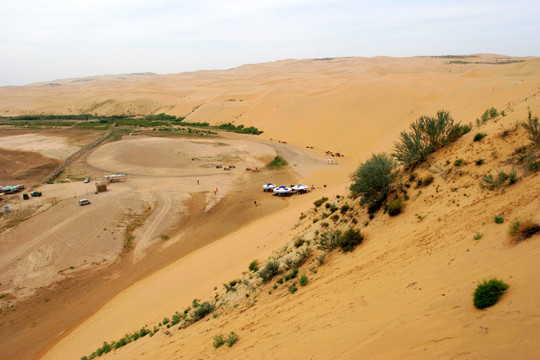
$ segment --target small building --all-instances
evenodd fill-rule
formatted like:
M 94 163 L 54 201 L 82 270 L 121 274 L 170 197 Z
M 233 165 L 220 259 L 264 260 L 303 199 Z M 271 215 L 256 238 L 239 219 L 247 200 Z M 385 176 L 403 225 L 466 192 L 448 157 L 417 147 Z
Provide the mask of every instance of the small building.
M 102 175 L 102 178 L 106 181 L 112 182 L 116 182 L 125 181 L 127 177 L 127 175 L 125 174 L 115 174 L 111 175 Z
M 101 192 L 106 192 L 107 190 L 107 184 L 105 182 L 101 181 L 96 183 L 96 192 L 100 193 Z

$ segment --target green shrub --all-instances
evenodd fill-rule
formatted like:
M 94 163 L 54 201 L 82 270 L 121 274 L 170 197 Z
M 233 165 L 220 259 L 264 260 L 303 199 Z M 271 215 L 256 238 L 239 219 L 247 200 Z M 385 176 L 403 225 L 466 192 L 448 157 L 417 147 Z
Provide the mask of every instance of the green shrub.
M 352 176 L 352 182 L 350 189 L 354 196 L 362 196 L 361 204 L 367 204 L 370 206 L 376 206 L 380 207 L 386 200 L 392 189 L 392 185 L 397 175 L 396 166 L 395 162 L 387 155 L 383 153 L 381 154 L 375 154 L 358 168 Z
M 480 232 L 476 232 L 473 238 L 476 240 L 478 240 L 482 238 L 483 234 Z
M 392 201 L 389 204 L 387 208 L 388 214 L 391 216 L 395 216 L 401 213 L 404 206 L 403 200 L 402 199 L 398 197 L 399 198 L 396 198 Z
M 210 313 L 215 309 L 215 305 L 208 302 L 204 302 L 198 307 L 194 311 L 192 315 L 192 319 L 194 322 L 199 320 L 203 318 L 208 314 Z
M 516 241 L 521 241 L 536 234 L 536 233 L 540 232 L 540 224 L 531 220 L 527 220 L 523 221 L 516 220 L 510 225 L 509 232 L 512 236 L 516 238 Z
M 344 252 L 349 252 L 354 250 L 356 246 L 360 244 L 363 240 L 363 235 L 357 230 L 350 228 L 340 237 L 339 244 Z
M 460 158 L 461 159 L 456 159 L 454 163 L 454 166 L 458 167 L 463 165 L 464 164 L 464 160 Z
M 474 143 L 475 142 L 482 140 L 483 138 L 487 136 L 487 134 L 479 132 L 477 133 L 476 133 L 473 139 Z
M 484 281 L 478 285 L 474 293 L 474 306 L 479 309 L 483 309 L 495 305 L 500 298 L 509 287 L 506 283 L 500 280 L 494 278 L 488 281 Z
M 223 335 L 220 334 L 213 337 L 213 346 L 214 348 L 218 348 L 225 344 L 225 340 L 223 336 Z
M 302 275 L 300 278 L 299 282 L 301 286 L 306 286 L 308 282 L 308 279 L 306 275 Z
M 496 215 L 494 218 L 495 223 L 500 224 L 501 224 L 504 222 L 504 218 L 503 215 Z
M 484 165 L 484 161 L 483 159 L 479 159 L 475 161 L 475 164 L 478 166 L 482 165 L 483 163 Z
M 324 250 L 332 250 L 340 246 L 341 239 L 342 233 L 340 230 L 336 230 L 332 231 L 325 231 L 325 232 L 321 234 L 318 246 L 319 249 Z
M 300 239 L 295 240 L 294 245 L 295 248 L 298 248 L 302 246 L 305 242 L 306 241 L 302 238 L 298 238 Z
M 350 208 L 350 206 L 346 204 L 345 204 L 340 208 L 340 212 L 343 214 L 345 214 Z
M 494 190 L 498 189 L 504 185 L 508 180 L 508 184 L 511 185 L 515 183 L 518 179 L 516 170 L 513 168 L 509 174 L 501 170 L 497 170 L 497 175 L 495 176 L 489 173 L 484 175 L 480 184 L 481 188 L 486 188 L 489 190 Z
M 414 167 L 427 160 L 429 154 L 445 146 L 454 141 L 465 133 L 467 129 L 456 124 L 448 111 L 441 110 L 437 113 L 437 117 L 422 116 L 410 125 L 410 132 L 404 131 L 400 133 L 399 141 L 394 144 L 394 151 L 392 154 L 406 169 Z
M 255 272 L 257 272 L 259 270 L 258 265 L 259 265 L 259 261 L 257 260 L 253 260 L 249 265 L 249 270 Z
M 296 288 L 295 284 L 294 284 L 290 286 L 289 289 L 289 290 L 291 294 L 295 293 L 298 289 Z
M 489 120 L 494 118 L 498 116 L 499 114 L 496 108 L 492 107 L 492 108 L 485 110 L 486 111 L 482 114 L 481 119 L 482 123 L 486 123 Z
M 279 155 L 275 157 L 267 166 L 268 169 L 278 169 L 288 164 L 286 160 Z
M 315 201 L 314 200 L 314 205 L 317 207 L 319 207 L 329 199 L 326 197 L 322 197 L 324 198 L 319 199 Z
M 271 280 L 275 275 L 279 273 L 279 263 L 276 261 L 270 261 L 266 264 L 265 268 L 260 271 L 259 272 L 259 277 L 261 277 L 265 283 Z
M 231 347 L 238 341 L 239 337 L 235 332 L 231 332 L 228 336 L 227 340 L 226 341 L 228 347 Z
M 527 122 L 522 123 L 521 125 L 526 129 L 528 138 L 532 141 L 537 145 L 540 145 L 540 127 L 538 117 L 533 118 L 530 110 L 529 108 L 528 114 L 528 118 Z
M 434 178 L 431 174 L 427 174 L 422 180 L 422 186 L 424 187 L 429 185 L 434 182 Z

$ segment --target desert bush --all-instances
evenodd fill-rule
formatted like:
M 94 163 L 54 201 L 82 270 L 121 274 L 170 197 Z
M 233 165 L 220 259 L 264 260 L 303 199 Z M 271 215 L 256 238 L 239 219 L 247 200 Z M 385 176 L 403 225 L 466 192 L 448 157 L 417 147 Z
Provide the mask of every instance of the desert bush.
M 489 120 L 494 118 L 498 116 L 499 114 L 496 108 L 493 107 L 489 109 L 486 109 L 484 113 L 482 114 L 481 119 L 482 123 L 486 123 Z
M 306 286 L 308 282 L 308 279 L 306 275 L 302 275 L 299 280 L 299 284 L 302 286 Z
M 322 197 L 322 198 L 315 201 L 314 204 L 317 207 L 319 207 L 329 199 L 326 197 Z
M 340 208 L 340 212 L 343 214 L 345 214 L 350 208 L 350 206 L 346 204 L 345 204 Z
M 392 189 L 392 185 L 397 175 L 395 162 L 387 154 L 375 154 L 368 160 L 364 163 L 353 173 L 352 178 L 353 183 L 351 184 L 350 189 L 354 196 L 362 195 L 361 204 L 367 204 L 371 207 L 376 206 L 380 207 L 386 200 Z
M 297 277 L 298 273 L 298 269 L 294 269 L 294 270 L 284 276 L 284 280 L 287 281 Z
M 332 221 L 337 222 L 338 219 L 339 221 L 339 216 L 340 215 L 336 214 L 332 216 L 331 219 Z
M 231 332 L 228 336 L 228 337 L 226 341 L 228 347 L 232 347 L 239 339 L 239 337 L 235 332 Z
M 494 219 L 495 223 L 500 224 L 502 224 L 504 222 L 504 218 L 503 215 L 495 215 Z
M 398 142 L 394 143 L 394 151 L 392 154 L 406 169 L 413 168 L 419 164 L 427 160 L 429 154 L 447 145 L 466 133 L 466 128 L 454 123 L 453 119 L 448 111 L 441 110 L 437 112 L 437 117 L 422 116 L 410 125 L 410 131 L 404 131 L 400 133 Z
M 508 173 L 498 169 L 496 177 L 489 173 L 484 175 L 480 184 L 481 188 L 486 188 L 489 190 L 494 190 L 498 189 L 504 185 L 508 180 L 508 184 L 511 185 L 515 183 L 518 179 L 516 170 L 514 168 Z
M 478 285 L 474 293 L 474 298 L 473 302 L 475 307 L 479 309 L 483 309 L 495 305 L 500 298 L 508 288 L 509 286 L 504 282 L 495 278 L 488 281 L 484 281 Z
M 248 267 L 250 271 L 257 272 L 259 270 L 258 265 L 259 265 L 259 261 L 257 260 L 253 260 L 249 265 L 249 267 Z
M 332 250 L 340 246 L 340 244 L 342 233 L 340 230 L 336 230 L 332 231 L 325 231 L 325 232 L 321 234 L 318 246 L 319 249 L 324 250 Z
M 396 198 L 390 202 L 387 208 L 388 214 L 391 216 L 395 216 L 401 213 L 404 206 L 404 203 L 402 199 L 398 197 L 399 198 Z
M 484 160 L 482 159 L 477 159 L 475 162 L 476 165 L 479 166 L 483 164 L 484 164 Z
M 529 108 L 528 115 L 528 119 L 525 123 L 520 124 L 526 129 L 528 138 L 532 141 L 537 145 L 540 145 L 540 127 L 538 117 L 533 118 L 530 110 Z
M 474 236 L 473 235 L 474 240 L 478 240 L 482 238 L 483 234 L 480 232 L 476 232 Z
M 319 266 L 323 264 L 324 264 L 326 257 L 327 254 L 326 253 L 322 253 L 322 254 L 316 257 L 317 262 L 318 260 Z
M 340 237 L 340 240 L 339 244 L 344 252 L 349 252 L 354 250 L 356 246 L 360 244 L 363 240 L 363 235 L 357 230 L 350 228 Z
M 201 319 L 205 316 L 210 313 L 215 309 L 215 305 L 208 302 L 203 302 L 200 306 L 196 308 L 192 314 L 192 321 L 197 321 Z
M 275 275 L 279 273 L 279 262 L 275 261 L 270 261 L 266 264 L 265 268 L 260 271 L 259 272 L 259 277 L 261 277 L 265 283 L 271 280 Z
M 297 239 L 294 243 L 294 247 L 297 248 L 301 247 L 305 242 L 306 241 L 302 238 Z
M 429 185 L 434 182 L 434 178 L 431 174 L 427 174 L 422 180 L 422 186 L 424 187 Z
M 461 158 L 457 159 L 456 159 L 454 163 L 454 166 L 458 167 L 463 165 L 464 164 L 464 160 Z
M 476 133 L 473 139 L 474 143 L 475 142 L 482 140 L 483 138 L 487 136 L 487 134 L 479 132 L 477 133 Z
M 289 292 L 292 294 L 295 293 L 298 289 L 296 287 L 294 283 L 293 286 L 292 284 L 289 288 Z
M 538 172 L 540 169 L 540 162 L 537 161 L 537 159 L 536 155 L 532 152 L 531 152 L 529 153 L 528 153 L 523 156 L 523 160 L 524 166 L 526 173 L 533 172 L 531 173 Z
M 223 336 L 223 335 L 220 334 L 213 337 L 213 346 L 214 348 L 218 348 L 225 344 L 225 340 Z
M 540 232 L 540 224 L 529 219 L 524 221 L 517 220 L 511 223 L 509 230 L 510 235 L 514 237 L 517 242 L 521 241 L 536 234 L 536 233 Z
M 292 267 L 297 268 L 304 264 L 307 260 L 311 254 L 311 250 L 310 248 L 306 248 L 301 251 L 299 251 L 297 255 L 298 255 L 294 260 L 292 264 Z

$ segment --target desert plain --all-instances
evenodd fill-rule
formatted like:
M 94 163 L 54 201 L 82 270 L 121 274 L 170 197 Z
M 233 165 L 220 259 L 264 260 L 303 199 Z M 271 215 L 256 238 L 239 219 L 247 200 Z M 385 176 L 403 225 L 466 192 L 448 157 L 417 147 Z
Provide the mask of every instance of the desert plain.
M 12 210 L 0 217 L 0 359 L 79 359 L 141 328 L 159 330 L 100 356 L 106 359 L 359 359 L 430 359 L 434 358 L 473 359 L 534 358 L 539 349 L 540 313 L 538 306 L 538 234 L 517 243 L 507 233 L 512 220 L 539 222 L 539 173 L 524 168 L 518 160 L 520 151 L 539 156 L 520 123 L 540 112 L 540 59 L 481 54 L 463 57 L 353 58 L 291 60 L 243 66 L 229 70 L 160 75 L 144 73 L 57 80 L 23 86 L 0 88 L 0 116 L 89 114 L 96 116 L 165 114 L 183 117 L 185 122 L 254 126 L 263 131 L 259 136 L 215 131 L 210 134 L 161 129 L 129 128 L 115 138 L 111 128 L 84 130 L 74 126 L 44 127 L 0 125 L 0 186 L 24 183 L 28 191 L 39 190 L 44 196 L 22 201 L 20 194 L 4 195 L 0 204 Z M 402 176 L 409 188 L 404 212 L 392 218 L 381 209 L 371 218 L 350 191 L 351 174 L 374 153 L 390 153 L 401 132 L 422 115 L 432 116 L 443 108 L 471 131 Z M 247 266 L 256 259 L 261 269 L 272 259 L 278 261 L 284 276 L 291 271 L 289 262 L 310 248 L 306 261 L 297 269 L 310 280 L 304 287 L 295 280 L 265 282 Z M 366 238 L 353 252 L 323 251 L 317 245 L 321 232 L 357 228 Z M 494 277 L 504 279 L 511 287 L 494 307 L 480 311 L 473 306 L 472 294 L 478 282 Z M 203 301 L 216 305 L 212 313 L 193 323 L 167 327 L 163 319 Z M 519 180 L 510 186 L 494 190 L 480 187 L 484 174 L 515 170 Z M 280 185 L 304 183 L 311 188 L 307 194 L 279 197 L 261 190 L 268 181 Z M 102 175 L 124 173 L 123 181 L 110 183 L 106 192 L 94 193 Z M 235 332 L 240 340 L 233 346 L 213 347 L 215 336 Z M 331 217 L 313 203 L 324 196 L 338 211 Z M 266 166 L 278 155 L 289 163 L 276 171 Z M 497 117 L 477 122 L 486 109 L 499 109 Z M 416 180 L 431 174 L 433 184 L 422 187 Z M 58 166 L 65 166 L 58 177 L 44 181 Z M 78 206 L 80 198 L 90 199 L 90 206 Z M 479 131 L 487 135 L 480 142 L 473 139 Z M 502 225 L 493 221 L 495 215 L 505 217 Z

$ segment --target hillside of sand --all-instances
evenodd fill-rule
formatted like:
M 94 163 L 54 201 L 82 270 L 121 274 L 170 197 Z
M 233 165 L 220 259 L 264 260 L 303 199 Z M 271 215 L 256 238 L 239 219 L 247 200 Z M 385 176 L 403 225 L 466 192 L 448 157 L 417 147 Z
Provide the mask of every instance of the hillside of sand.
M 366 232 L 366 243 L 348 257 L 332 252 L 324 265 L 313 270 L 303 267 L 311 283 L 290 296 L 286 288 L 279 288 L 270 295 L 273 283 L 252 293 L 249 287 L 235 293 L 250 295 L 246 301 L 216 312 L 218 316 L 181 330 L 161 331 L 108 355 L 112 358 L 152 357 L 157 358 L 264 358 L 269 354 L 276 358 L 355 358 L 362 355 L 373 357 L 481 357 L 512 354 L 519 341 L 525 345 L 523 354 L 531 354 L 530 338 L 507 322 L 528 323 L 527 334 L 539 333 L 534 310 L 527 306 L 530 297 L 521 296 L 525 292 L 534 298 L 535 292 L 527 277 L 535 273 L 533 239 L 503 253 L 508 227 L 493 229 L 484 208 L 492 205 L 494 214 L 504 212 L 506 217 L 534 217 L 538 181 L 532 174 L 501 195 L 482 191 L 477 185 L 482 173 L 502 167 L 509 154 L 527 141 L 520 130 L 503 143 L 499 141 L 472 148 L 472 133 L 462 138 L 424 170 L 435 173 L 435 185 L 417 192 L 401 217 L 391 220 L 381 213 L 364 229 L 367 217 L 355 203 L 357 227 Z M 318 184 L 315 192 L 286 202 L 287 208 L 273 215 L 256 220 L 167 266 L 117 295 L 99 311 L 70 330 L 45 358 L 76 358 L 92 352 L 105 341 L 117 339 L 141 326 L 158 324 L 163 317 L 189 306 L 194 298 L 207 299 L 213 297 L 215 286 L 242 277 L 252 259 L 265 259 L 304 231 L 307 238 L 320 228 L 308 226 L 315 219 L 311 215 L 299 223 L 300 213 L 308 213 L 314 200 L 324 195 L 337 202 L 345 196 L 350 172 L 373 151 L 389 150 L 398 133 L 420 115 L 430 115 L 442 108 L 449 110 L 457 121 L 474 123 L 484 110 L 493 106 L 509 115 L 480 129 L 496 139 L 498 132 L 510 128 L 526 118 L 527 108 L 538 114 L 538 59 L 506 64 L 448 64 L 445 58 L 377 59 L 348 59 L 293 61 L 247 66 L 225 72 L 206 72 L 165 76 L 127 76 L 123 79 L 99 78 L 85 82 L 58 82 L 64 86 L 35 85 L 0 90 L 8 97 L 25 92 L 35 107 L 15 103 L 3 107 L 3 114 L 42 112 L 169 112 L 192 121 L 226 122 L 256 126 L 265 131 L 261 138 L 283 147 L 290 155 L 309 145 L 315 148 L 309 151 L 323 160 L 325 149 L 347 154 L 338 165 L 312 170 L 306 182 Z M 488 319 L 472 307 L 469 297 L 476 283 L 486 276 L 502 276 L 514 287 L 526 289 L 501 312 Z M 241 335 L 238 344 L 230 348 L 213 349 L 212 337 L 232 331 Z M 471 172 L 442 177 L 454 158 L 465 157 Z M 39 99 L 66 96 L 68 90 L 70 99 L 67 106 L 50 100 L 46 111 Z M 489 269 L 510 267 L 519 259 L 521 268 L 508 276 Z M 89 100 L 88 94 L 102 99 L 90 107 L 74 107 Z M 490 159 L 484 168 L 474 168 L 476 157 Z M 137 173 L 149 164 L 129 164 L 123 165 Z M 483 232 L 482 241 L 471 244 L 474 232 Z M 500 247 L 488 239 L 503 239 Z M 154 103 L 153 108 L 134 107 Z M 228 214 L 233 221 L 237 213 Z M 117 96 L 109 89 L 114 86 Z

